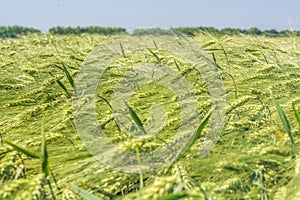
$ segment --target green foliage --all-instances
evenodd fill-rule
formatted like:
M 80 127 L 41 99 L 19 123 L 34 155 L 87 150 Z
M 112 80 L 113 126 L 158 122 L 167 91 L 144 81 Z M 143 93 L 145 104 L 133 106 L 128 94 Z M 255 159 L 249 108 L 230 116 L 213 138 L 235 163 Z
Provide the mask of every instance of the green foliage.
M 262 33 L 262 31 L 256 27 L 251 27 L 253 28 L 250 28 L 247 30 L 246 31 L 247 34 L 252 35 L 261 35 Z
M 223 28 L 225 29 L 221 29 L 220 32 L 221 34 L 230 35 L 234 35 L 238 34 L 247 33 L 247 31 L 236 28 Z
M 137 36 L 148 35 L 169 35 L 171 34 L 168 30 L 159 28 L 150 28 L 146 29 L 135 29 L 132 34 L 133 35 Z
M 41 31 L 37 29 L 25 27 L 19 26 L 10 26 L 6 27 L 4 26 L 0 26 L 0 39 L 3 38 L 15 38 L 21 35 L 26 35 L 34 33 L 41 33 Z
M 109 27 L 100 27 L 96 26 L 86 27 L 78 27 L 80 26 L 74 27 L 66 27 L 56 26 L 58 27 L 53 27 L 49 29 L 49 33 L 59 35 L 69 35 L 67 34 L 79 35 L 84 33 L 93 34 L 110 35 L 122 33 L 126 33 L 126 29 L 124 28 L 119 27 L 115 28 Z

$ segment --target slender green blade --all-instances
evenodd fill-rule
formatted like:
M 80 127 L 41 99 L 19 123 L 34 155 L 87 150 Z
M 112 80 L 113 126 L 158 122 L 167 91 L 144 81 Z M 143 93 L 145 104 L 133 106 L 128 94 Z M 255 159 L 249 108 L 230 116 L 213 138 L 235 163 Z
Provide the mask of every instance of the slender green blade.
M 74 90 L 75 92 L 75 83 L 71 75 L 63 62 L 61 62 L 62 66 L 63 66 L 63 70 L 70 84 Z
M 120 46 L 123 57 L 126 58 L 126 56 L 122 43 L 120 41 Z
M 56 80 L 56 81 L 61 88 L 66 92 L 68 97 L 70 97 L 70 94 L 68 90 L 64 84 L 59 80 Z M 49 73 L 53 78 L 54 76 L 50 71 Z
M 59 80 L 56 81 L 61 88 L 66 92 L 69 97 L 70 95 L 70 94 L 68 90 L 63 83 Z
M 180 68 L 176 60 L 174 58 L 174 62 L 178 71 L 180 71 Z
M 159 58 L 159 56 L 149 48 L 148 49 L 148 50 L 157 60 L 159 64 L 161 62 L 161 58 Z
M 294 139 L 291 131 L 291 127 L 289 122 L 284 112 L 272 93 L 271 94 L 272 98 L 275 106 L 280 118 L 283 125 L 288 134 L 291 144 L 291 147 L 294 154 L 298 153 L 297 152 L 297 148 L 296 150 Z
M 145 130 L 143 125 L 140 119 L 133 109 L 125 102 L 126 105 L 129 111 L 130 115 L 134 121 L 135 123 L 138 127 L 143 133 L 144 134 L 146 135 L 147 134 L 146 130 Z
M 272 93 L 271 96 L 272 94 L 272 98 L 275 106 L 280 118 L 283 125 L 287 132 L 291 132 L 291 128 L 288 120 L 284 112 Z
M 79 195 L 83 198 L 87 200 L 101 200 L 103 199 L 99 198 L 92 194 L 88 192 L 87 191 L 80 188 L 72 184 L 68 184 L 68 185 L 75 193 Z
M 295 107 L 295 103 L 292 104 L 292 105 L 295 116 L 298 123 L 299 128 L 300 126 L 300 115 L 298 111 L 297 111 Z
M 42 138 L 41 147 L 42 166 L 42 170 L 46 177 L 50 175 L 50 168 L 49 164 L 47 148 L 46 142 L 45 125 L 44 120 L 45 116 L 44 118 L 44 114 L 43 112 L 41 127 L 41 134 Z
M 17 151 L 22 153 L 32 158 L 39 158 L 41 157 L 37 154 L 18 145 L 17 145 L 6 139 L 2 139 L 3 142 L 11 146 Z
M 200 136 L 200 135 L 202 131 L 208 123 L 209 119 L 211 115 L 211 112 L 212 111 L 208 112 L 200 124 L 197 129 L 194 133 L 189 141 L 188 141 L 183 149 L 183 152 L 181 154 L 178 158 L 178 160 L 181 159 L 184 155 L 191 147 Z

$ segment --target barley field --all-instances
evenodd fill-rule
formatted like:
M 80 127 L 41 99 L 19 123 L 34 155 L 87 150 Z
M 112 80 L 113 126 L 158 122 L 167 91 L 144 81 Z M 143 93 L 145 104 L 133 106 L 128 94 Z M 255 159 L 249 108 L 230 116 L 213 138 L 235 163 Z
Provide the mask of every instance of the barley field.
M 286 199 L 293 200 L 300 199 L 300 158 L 298 152 L 300 141 L 300 38 L 292 34 L 285 37 L 275 37 L 240 35 L 228 35 L 218 36 L 203 32 L 190 39 L 200 46 L 218 69 L 224 85 L 227 103 L 225 125 L 216 144 L 205 158 L 199 158 L 199 152 L 205 135 L 211 104 L 208 90 L 202 77 L 189 62 L 169 52 L 152 49 L 142 52 L 132 52 L 114 61 L 107 69 L 98 83 L 96 109 L 99 124 L 113 142 L 132 152 L 147 152 L 171 142 L 180 124 L 180 105 L 172 92 L 159 85 L 146 85 L 135 92 L 128 102 L 132 124 L 150 128 L 151 122 L 148 110 L 153 102 L 159 102 L 167 112 L 165 127 L 158 134 L 159 139 L 147 138 L 135 141 L 116 125 L 110 103 L 113 89 L 122 75 L 133 65 L 159 62 L 170 66 L 184 77 L 191 84 L 197 100 L 201 119 L 207 117 L 207 121 L 202 121 L 203 129 L 175 162 L 167 167 L 143 173 L 125 173 L 98 161 L 86 148 L 77 132 L 73 114 L 72 97 L 76 84 L 76 77 L 86 58 L 93 49 L 110 37 L 107 36 L 83 34 L 79 36 L 70 35 L 58 36 L 47 34 L 34 34 L 13 39 L 0 39 L 0 199 L 104 199 L 161 199 L 258 199 L 263 200 L 276 199 L 281 200 Z

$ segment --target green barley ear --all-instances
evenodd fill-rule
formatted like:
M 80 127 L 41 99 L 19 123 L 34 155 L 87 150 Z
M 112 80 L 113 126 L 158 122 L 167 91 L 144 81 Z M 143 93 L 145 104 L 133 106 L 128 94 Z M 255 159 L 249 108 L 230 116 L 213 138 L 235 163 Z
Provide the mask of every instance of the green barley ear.
M 292 103 L 292 109 L 293 107 L 294 114 L 298 123 L 299 128 L 300 126 L 300 115 L 298 111 L 296 110 L 295 106 L 295 102 Z
M 272 92 L 271 91 L 271 96 L 273 100 L 273 102 L 275 106 L 280 118 L 283 125 L 288 134 L 290 141 L 293 154 L 296 155 L 298 151 L 296 148 L 294 140 L 291 129 L 290 124 L 284 112 L 279 104 L 275 98 Z

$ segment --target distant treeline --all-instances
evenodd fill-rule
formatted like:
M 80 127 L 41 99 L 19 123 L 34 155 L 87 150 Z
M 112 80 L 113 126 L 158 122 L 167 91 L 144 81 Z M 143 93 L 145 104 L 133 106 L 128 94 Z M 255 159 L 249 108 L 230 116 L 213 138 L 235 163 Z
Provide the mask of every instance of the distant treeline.
M 193 36 L 200 32 L 207 32 L 212 34 L 227 35 L 245 34 L 248 35 L 262 35 L 272 37 L 290 36 L 291 35 L 300 36 L 300 31 L 292 31 L 288 30 L 278 31 L 274 29 L 268 30 L 263 31 L 255 27 L 247 29 L 231 28 L 218 29 L 213 27 L 175 27 L 177 28 L 166 29 L 158 28 L 140 29 L 136 29 L 130 34 L 135 35 L 148 35 L 152 34 L 157 35 L 166 35 L 173 31 L 178 32 L 185 34 L 189 36 Z M 66 35 L 70 34 L 79 35 L 85 33 L 89 34 L 93 34 L 112 35 L 122 33 L 128 34 L 128 32 L 125 28 L 119 27 L 102 27 L 98 26 L 82 27 L 64 27 L 59 26 L 48 29 L 48 32 L 52 34 L 61 35 Z M 6 27 L 4 26 L 0 26 L 0 38 L 14 38 L 20 35 L 25 35 L 33 33 L 41 33 L 41 31 L 37 29 L 19 26 L 10 26 Z
M 54 34 L 62 35 L 71 34 L 79 35 L 84 33 L 93 34 L 112 35 L 120 33 L 126 33 L 126 29 L 124 28 L 119 27 L 115 28 L 109 27 L 101 27 L 97 26 L 85 27 L 62 27 L 58 26 L 49 29 L 49 33 Z
M 15 38 L 20 35 L 25 35 L 33 33 L 41 33 L 41 31 L 37 29 L 25 27 L 17 26 L 10 26 L 6 27 L 4 26 L 0 26 L 0 38 Z
M 141 29 L 135 29 L 132 34 L 133 35 L 145 35 L 149 34 L 160 35 L 170 34 L 170 30 L 172 31 L 179 32 L 185 34 L 189 36 L 193 36 L 200 32 L 207 32 L 212 34 L 225 35 L 235 35 L 239 34 L 250 35 L 261 35 L 273 37 L 289 36 L 292 35 L 300 36 L 300 31 L 294 31 L 288 30 L 278 31 L 274 29 L 269 30 L 265 30 L 263 31 L 255 27 L 249 28 L 250 29 L 229 28 L 219 29 L 212 27 L 175 27 L 177 28 L 172 28 L 168 30 L 159 28 Z

